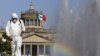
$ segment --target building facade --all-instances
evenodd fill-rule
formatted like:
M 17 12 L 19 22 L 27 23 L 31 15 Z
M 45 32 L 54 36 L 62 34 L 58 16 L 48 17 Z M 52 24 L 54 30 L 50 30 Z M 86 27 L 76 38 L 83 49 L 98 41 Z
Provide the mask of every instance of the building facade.
M 38 19 L 37 14 L 42 14 L 42 12 L 40 12 L 36 11 L 33 4 L 31 3 L 28 10 L 24 12 L 21 12 L 21 18 L 24 22 L 26 28 L 26 32 L 22 34 L 23 40 L 22 47 L 22 51 L 21 49 L 22 53 L 22 56 L 52 56 L 53 50 L 53 32 L 50 32 L 52 31 L 48 29 L 44 29 L 42 26 L 42 24 L 40 20 Z

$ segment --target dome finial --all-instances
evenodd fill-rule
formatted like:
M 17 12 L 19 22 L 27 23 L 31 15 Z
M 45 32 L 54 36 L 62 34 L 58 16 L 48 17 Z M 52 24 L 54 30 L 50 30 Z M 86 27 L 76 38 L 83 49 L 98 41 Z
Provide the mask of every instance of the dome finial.
M 29 9 L 34 9 L 33 1 L 32 3 L 31 1 Z

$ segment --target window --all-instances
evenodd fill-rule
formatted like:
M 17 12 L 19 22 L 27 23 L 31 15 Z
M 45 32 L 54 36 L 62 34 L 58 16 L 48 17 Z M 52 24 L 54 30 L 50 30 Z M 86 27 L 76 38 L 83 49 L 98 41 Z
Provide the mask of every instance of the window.
M 46 49 L 44 50 L 46 50 L 46 54 L 47 56 L 51 56 L 51 46 L 50 45 L 46 45 Z
M 37 56 L 37 45 L 32 45 L 32 56 Z
M 44 55 L 44 45 L 39 45 L 39 55 Z
M 24 54 L 24 46 L 22 44 L 21 50 L 21 54 Z
M 33 19 L 30 20 L 30 25 L 33 26 Z
M 30 55 L 30 45 L 26 45 L 25 49 L 26 51 L 25 50 L 25 55 L 28 55 L 26 56 Z
M 37 26 L 37 20 L 35 20 L 35 26 Z

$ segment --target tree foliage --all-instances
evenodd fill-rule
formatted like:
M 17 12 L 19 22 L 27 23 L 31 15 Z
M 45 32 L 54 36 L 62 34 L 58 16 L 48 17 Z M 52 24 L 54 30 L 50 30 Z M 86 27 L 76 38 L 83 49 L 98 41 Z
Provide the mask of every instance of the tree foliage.
M 0 53 L 5 52 L 8 54 L 11 54 L 11 44 L 9 40 L 5 41 L 7 42 L 2 42 L 2 38 L 0 38 Z M 2 35 L 2 37 L 6 39 L 7 37 L 5 31 Z

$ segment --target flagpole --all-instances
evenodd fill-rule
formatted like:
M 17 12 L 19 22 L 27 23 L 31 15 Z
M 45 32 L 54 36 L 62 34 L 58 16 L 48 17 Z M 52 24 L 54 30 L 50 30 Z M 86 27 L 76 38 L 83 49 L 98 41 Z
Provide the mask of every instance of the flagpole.
M 42 20 L 40 20 L 40 25 L 42 28 Z

